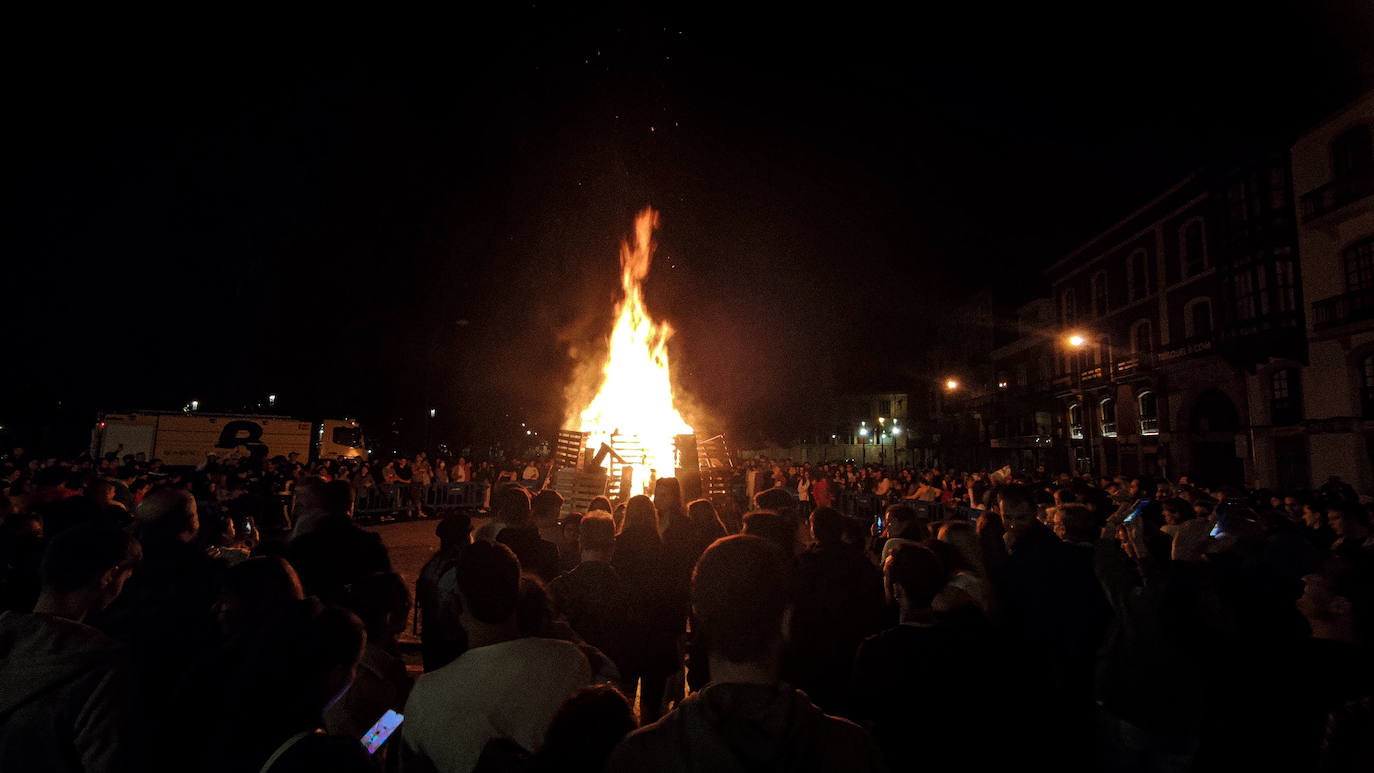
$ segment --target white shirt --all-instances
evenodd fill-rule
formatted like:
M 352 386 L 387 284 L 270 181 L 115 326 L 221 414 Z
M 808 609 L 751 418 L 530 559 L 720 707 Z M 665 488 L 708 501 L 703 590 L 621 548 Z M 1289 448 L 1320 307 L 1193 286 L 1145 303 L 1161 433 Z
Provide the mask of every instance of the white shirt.
M 508 739 L 531 753 L 541 746 L 550 721 L 564 700 L 591 682 L 588 660 L 575 645 L 560 640 L 529 637 L 469 650 L 449 665 L 419 677 L 405 705 L 403 740 L 407 752 L 429 760 L 437 771 L 448 773 L 468 773 L 474 768 L 486 744 L 493 739 Z

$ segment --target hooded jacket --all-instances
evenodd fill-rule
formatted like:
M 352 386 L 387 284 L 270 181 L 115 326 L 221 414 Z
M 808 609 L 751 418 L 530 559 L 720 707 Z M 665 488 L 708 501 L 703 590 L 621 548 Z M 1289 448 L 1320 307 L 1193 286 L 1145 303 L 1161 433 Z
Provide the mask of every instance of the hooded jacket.
M 785 685 L 715 684 L 686 699 L 675 711 L 653 724 L 632 733 L 614 750 L 606 768 L 609 773 L 650 770 L 674 772 L 705 771 L 712 773 L 734 773 L 738 771 L 880 771 L 886 769 L 877 746 L 867 732 L 851 722 L 824 714 L 802 693 Z
M 130 769 L 127 751 L 135 747 L 130 741 L 130 724 L 138 712 L 130 710 L 132 683 L 114 641 L 90 626 L 45 614 L 7 612 L 0 616 L 0 736 L 0 771 L 116 771 Z

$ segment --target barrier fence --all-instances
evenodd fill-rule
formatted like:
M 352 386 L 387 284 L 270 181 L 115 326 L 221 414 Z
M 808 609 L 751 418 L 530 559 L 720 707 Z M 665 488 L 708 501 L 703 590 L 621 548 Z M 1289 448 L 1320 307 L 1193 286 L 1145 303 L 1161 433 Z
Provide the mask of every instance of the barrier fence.
M 872 521 L 888 507 L 897 504 L 908 506 L 915 510 L 918 516 L 928 521 L 949 520 L 963 520 L 975 523 L 982 512 L 963 505 L 948 507 L 938 501 L 930 502 L 908 499 L 893 499 L 863 492 L 844 491 L 839 494 L 836 501 L 836 509 L 848 516 L 868 522 Z
M 376 517 L 414 513 L 422 508 L 429 512 L 449 512 L 466 511 L 474 513 L 488 507 L 489 486 L 485 481 L 423 485 L 418 484 L 370 487 L 357 490 L 354 512 L 361 517 Z

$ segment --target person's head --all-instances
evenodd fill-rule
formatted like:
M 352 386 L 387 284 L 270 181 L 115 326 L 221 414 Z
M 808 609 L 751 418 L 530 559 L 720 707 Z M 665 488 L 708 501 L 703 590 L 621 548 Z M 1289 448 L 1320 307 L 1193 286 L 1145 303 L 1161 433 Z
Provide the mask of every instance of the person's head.
M 563 496 L 553 489 L 545 489 L 534 495 L 531 504 L 531 514 L 535 524 L 540 526 L 547 527 L 555 525 L 561 513 L 564 502 Z
M 316 476 L 309 476 L 295 483 L 293 490 L 293 516 L 299 518 L 301 514 L 320 512 L 327 512 L 326 501 L 327 496 L 326 491 L 327 483 L 323 478 Z
M 1162 501 L 1163 516 L 1166 524 L 1171 525 L 1178 525 L 1193 518 L 1195 514 L 1192 508 L 1187 501 L 1180 498 L 1173 498 Z
M 57 600 L 67 616 L 79 620 L 103 609 L 117 597 L 143 555 L 139 542 L 124 532 L 115 528 L 85 524 L 68 529 L 57 535 L 48 546 L 42 559 L 40 605 Z
M 1099 531 L 1096 526 L 1094 514 L 1089 506 L 1078 504 L 1066 504 L 1055 508 L 1052 517 L 1052 529 L 1062 541 L 1073 543 L 1084 543 L 1096 541 Z
M 903 544 L 891 552 L 884 566 L 884 578 L 889 597 L 898 604 L 903 617 L 930 609 L 932 601 L 947 582 L 947 570 L 933 551 L 923 545 Z
M 770 510 L 757 510 L 744 514 L 742 534 L 768 540 L 789 556 L 794 555 L 797 549 L 795 529 L 784 516 Z
M 735 663 L 775 664 L 783 638 L 784 621 L 791 595 L 790 556 L 768 541 L 748 534 L 717 539 L 703 554 L 697 563 L 692 577 L 691 600 L 696 628 L 709 656 Z
M 655 483 L 653 500 L 656 507 L 660 512 L 682 512 L 683 506 L 681 488 L 678 480 L 674 477 L 658 478 Z
M 318 723 L 320 715 L 340 698 L 352 681 L 366 641 L 365 627 L 356 615 L 344 608 L 324 605 L 313 597 L 291 604 L 272 626 L 265 628 L 246 652 L 244 659 L 248 669 L 231 688 L 246 705 L 241 710 L 254 712 L 255 722 L 261 713 L 290 718 L 299 723 Z
M 457 589 L 462 602 L 461 623 L 472 639 L 477 628 L 513 629 L 515 612 L 520 593 L 520 565 L 514 553 L 503 544 L 479 541 L 467 549 L 456 570 Z
M 528 491 L 523 487 L 516 485 L 507 485 L 502 488 L 494 495 L 491 504 L 494 521 L 504 526 L 520 528 L 529 525 L 531 518 L 532 503 Z
M 534 770 L 602 771 L 613 749 L 637 725 L 630 700 L 613 685 L 601 684 L 583 688 L 566 700 L 551 719 L 543 745 L 535 755 Z
M 725 536 L 726 530 L 720 518 L 718 509 L 714 503 L 708 499 L 701 498 L 692 501 L 688 506 L 687 513 L 689 521 L 703 533 L 709 534 L 717 538 Z
M 842 543 L 844 530 L 844 516 L 832 508 L 822 507 L 814 511 L 810 517 L 810 527 L 811 533 L 816 542 L 823 546 L 834 546 Z
M 624 521 L 621 532 L 638 536 L 658 535 L 658 514 L 653 502 L 647 495 L 637 495 L 631 498 L 626 505 Z
M 986 573 L 981 544 L 974 524 L 967 521 L 957 520 L 950 520 L 942 523 L 937 533 L 937 540 L 948 543 L 958 549 L 965 563 L 973 568 L 974 572 L 981 575 Z
M 1032 495 L 1026 487 L 1014 484 L 1000 487 L 997 491 L 998 510 L 1004 522 L 1009 540 L 1013 542 L 1019 540 L 1028 534 L 1037 524 L 1037 509 Z
M 592 511 L 582 518 L 579 527 L 578 538 L 582 561 L 609 561 L 615 549 L 615 527 L 613 519 L 610 514 L 603 511 Z
M 465 545 L 471 542 L 472 523 L 469 514 L 459 512 L 447 516 L 436 526 L 435 533 L 440 542 L 440 550 L 445 550 L 457 545 Z
M 222 633 L 228 635 L 241 632 L 253 626 L 267 624 L 291 605 L 304 599 L 304 593 L 300 579 L 292 566 L 283 558 L 276 556 L 260 556 L 243 561 L 226 570 L 215 610 Z
M 1356 502 L 1340 501 L 1329 507 L 1327 515 L 1329 526 L 1340 537 L 1348 537 L 1352 540 L 1362 539 L 1369 534 L 1370 524 L 1368 512 L 1364 506 Z
M 1361 551 L 1335 553 L 1318 571 L 1304 576 L 1304 593 L 1296 603 L 1297 610 L 1307 619 L 1314 637 L 1340 640 L 1363 645 L 1374 641 L 1374 559 Z
M 348 588 L 348 606 L 364 623 L 369 641 L 380 645 L 392 642 L 405 628 L 412 601 L 408 586 L 401 576 L 393 572 L 376 572 L 357 579 Z
M 915 509 L 908 505 L 896 504 L 886 508 L 884 515 L 887 532 L 890 537 L 896 538 L 918 540 L 928 538 L 929 532 L 927 523 L 923 521 Z
M 1303 505 L 1302 516 L 1303 522 L 1309 529 L 1321 529 L 1327 527 L 1327 514 L 1324 506 L 1315 502 L 1308 502 Z
M 146 496 L 137 508 L 137 521 L 139 537 L 145 545 L 155 548 L 174 542 L 190 543 L 195 537 L 200 527 L 195 498 L 185 489 L 168 487 L 156 490 Z
M 335 480 L 325 483 L 323 494 L 323 508 L 330 516 L 337 516 L 352 517 L 355 503 L 355 492 L 352 486 L 345 480 Z
M 608 512 L 613 512 L 612 504 L 608 497 L 599 495 L 592 498 L 589 503 L 587 508 L 587 512 L 598 510 Z
M 85 497 L 99 505 L 104 506 L 113 504 L 115 497 L 115 487 L 108 481 L 101 478 L 93 478 L 86 486 L 84 492 Z
M 757 493 L 754 498 L 755 509 L 768 510 L 779 513 L 783 513 L 795 508 L 797 501 L 783 488 L 773 488 Z
M 1294 522 L 1301 522 L 1303 503 L 1299 496 L 1292 494 L 1285 494 L 1282 499 L 1282 509 L 1285 516 Z

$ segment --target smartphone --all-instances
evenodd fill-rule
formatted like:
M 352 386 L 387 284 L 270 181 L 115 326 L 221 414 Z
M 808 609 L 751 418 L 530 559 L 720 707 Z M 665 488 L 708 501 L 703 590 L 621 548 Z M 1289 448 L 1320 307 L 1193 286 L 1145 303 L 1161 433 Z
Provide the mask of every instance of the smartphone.
M 1151 504 L 1153 500 L 1149 499 L 1139 499 L 1131 511 L 1124 520 L 1124 523 L 1129 524 L 1134 522 L 1147 506 Z
M 403 715 L 393 710 L 388 710 L 360 740 L 368 754 L 374 754 L 387 740 L 403 721 Z
M 885 527 L 884 518 L 882 514 L 876 515 L 875 527 L 877 532 L 881 533 Z

